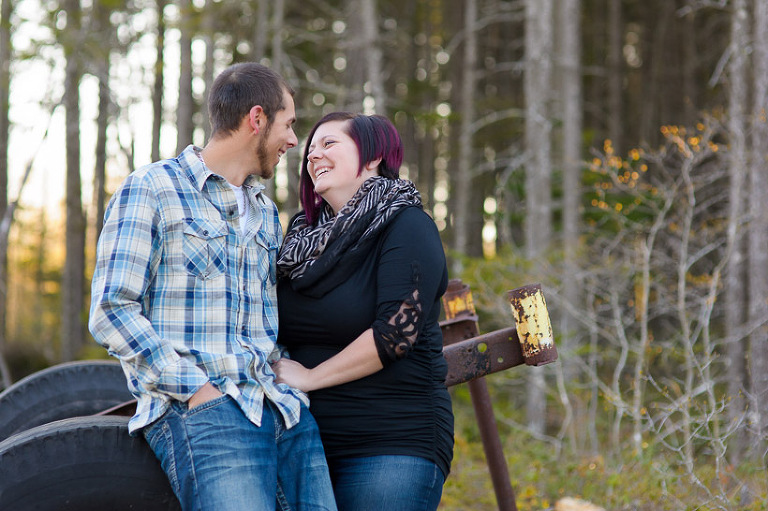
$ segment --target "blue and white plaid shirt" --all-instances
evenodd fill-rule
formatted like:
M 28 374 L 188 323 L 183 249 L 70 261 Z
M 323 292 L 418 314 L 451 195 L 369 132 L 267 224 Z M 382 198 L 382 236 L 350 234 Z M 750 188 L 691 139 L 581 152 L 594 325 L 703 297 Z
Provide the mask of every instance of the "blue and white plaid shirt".
M 261 192 L 264 187 L 251 175 L 242 186 L 252 205 L 242 235 L 236 197 L 228 182 L 205 167 L 195 146 L 189 146 L 176 158 L 150 164 L 130 174 L 111 198 L 98 246 L 96 266 L 93 278 L 89 328 L 96 340 L 121 362 L 131 392 L 138 398 L 137 414 L 128 422 L 131 433 L 155 421 L 165 412 L 171 400 L 186 401 L 207 381 L 235 399 L 251 422 L 260 425 L 265 396 L 277 406 L 289 428 L 299 422 L 300 402 L 308 403 L 304 394 L 283 384 L 276 384 L 268 360 L 275 350 L 278 327 L 276 296 L 276 256 L 283 236 L 275 204 Z

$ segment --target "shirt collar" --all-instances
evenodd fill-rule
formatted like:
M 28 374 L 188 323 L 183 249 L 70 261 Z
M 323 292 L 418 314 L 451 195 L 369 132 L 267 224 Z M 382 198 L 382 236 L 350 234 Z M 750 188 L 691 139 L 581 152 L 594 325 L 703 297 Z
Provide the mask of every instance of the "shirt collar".
M 207 180 L 211 178 L 225 180 L 222 176 L 214 173 L 204 164 L 200 154 L 202 148 L 192 145 L 188 145 L 182 152 L 178 158 L 188 177 L 199 191 L 202 191 Z M 254 175 L 248 175 L 243 184 L 243 188 L 248 190 L 253 193 L 258 194 L 265 189 L 265 185 L 261 183 L 258 177 Z

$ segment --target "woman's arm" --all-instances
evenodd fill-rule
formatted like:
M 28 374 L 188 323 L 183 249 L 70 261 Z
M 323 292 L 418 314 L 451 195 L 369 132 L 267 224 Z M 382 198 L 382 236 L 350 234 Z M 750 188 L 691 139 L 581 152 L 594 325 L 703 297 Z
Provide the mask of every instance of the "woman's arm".
M 400 213 L 386 234 L 377 261 L 377 320 L 342 351 L 312 369 L 308 369 L 294 361 L 282 359 L 271 366 L 277 375 L 277 382 L 284 383 L 306 392 L 347 383 L 370 375 L 406 356 L 417 340 L 426 310 L 438 295 L 445 272 L 445 258 L 437 229 L 431 219 L 419 209 Z M 422 303 L 423 297 L 431 297 L 427 303 Z
M 378 371 L 384 367 L 380 359 L 373 335 L 373 330 L 369 328 L 339 353 L 312 369 L 307 369 L 298 362 L 283 358 L 274 363 L 272 367 L 277 376 L 276 381 L 306 392 L 339 385 L 365 377 Z

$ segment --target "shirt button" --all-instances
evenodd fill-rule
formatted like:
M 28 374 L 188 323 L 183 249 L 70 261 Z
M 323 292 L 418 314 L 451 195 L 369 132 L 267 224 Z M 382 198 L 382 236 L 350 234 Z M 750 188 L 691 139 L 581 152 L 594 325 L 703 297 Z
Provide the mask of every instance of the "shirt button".
M 205 230 L 204 229 L 203 234 L 204 236 L 208 236 L 209 235 L 209 231 Z

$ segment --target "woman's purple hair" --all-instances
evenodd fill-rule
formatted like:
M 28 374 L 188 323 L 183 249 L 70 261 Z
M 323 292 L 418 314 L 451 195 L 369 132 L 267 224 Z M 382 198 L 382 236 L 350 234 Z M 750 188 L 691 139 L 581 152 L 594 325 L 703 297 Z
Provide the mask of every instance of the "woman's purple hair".
M 318 218 L 323 205 L 323 199 L 315 191 L 308 169 L 308 163 L 309 147 L 317 129 L 324 123 L 338 121 L 346 121 L 344 131 L 357 145 L 360 164 L 358 175 L 362 173 L 364 166 L 368 163 L 380 158 L 379 175 L 391 179 L 397 179 L 399 175 L 399 170 L 403 157 L 403 151 L 402 142 L 398 132 L 390 120 L 380 115 L 369 115 L 355 114 L 348 112 L 332 112 L 320 119 L 310 131 L 304 151 L 301 169 L 300 182 L 300 200 L 305 213 L 308 224 L 313 225 Z

